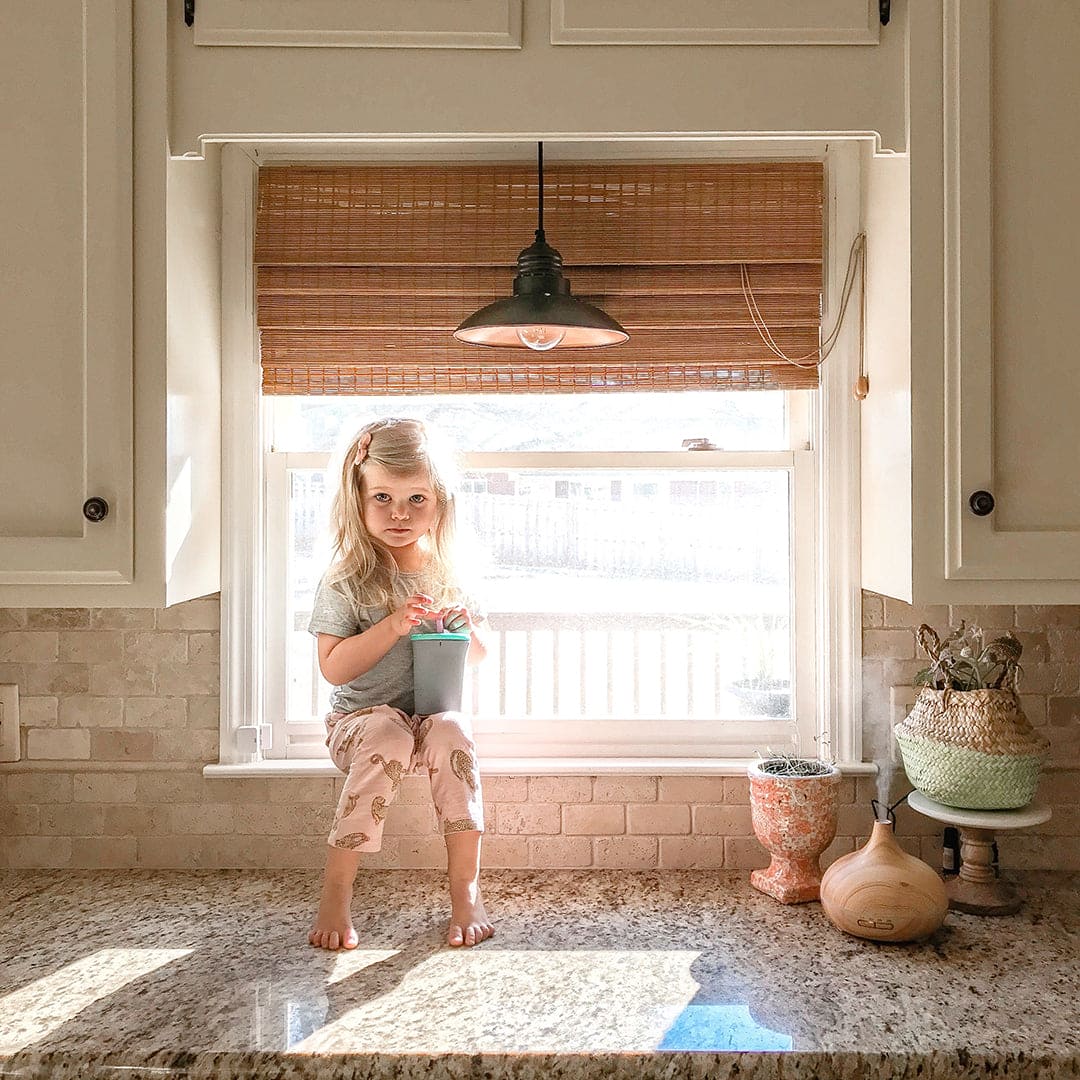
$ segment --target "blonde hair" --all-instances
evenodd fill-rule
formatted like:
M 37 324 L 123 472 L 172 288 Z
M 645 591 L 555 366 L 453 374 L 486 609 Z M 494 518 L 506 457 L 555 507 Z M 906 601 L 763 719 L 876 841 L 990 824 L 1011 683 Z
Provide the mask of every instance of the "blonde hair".
M 369 464 L 376 464 L 395 476 L 425 475 L 436 497 L 437 513 L 428 537 L 430 546 L 419 588 L 432 597 L 436 606 L 444 606 L 458 598 L 453 553 L 455 529 L 455 505 L 449 464 L 433 446 L 423 423 L 415 419 L 387 418 L 364 425 L 347 444 L 341 466 L 340 482 L 331 507 L 331 520 L 336 560 L 326 577 L 327 583 L 340 585 L 358 607 L 384 607 L 390 611 L 417 587 L 413 584 L 407 589 L 401 584 L 398 567 L 389 549 L 370 535 L 363 518 L 362 481 Z

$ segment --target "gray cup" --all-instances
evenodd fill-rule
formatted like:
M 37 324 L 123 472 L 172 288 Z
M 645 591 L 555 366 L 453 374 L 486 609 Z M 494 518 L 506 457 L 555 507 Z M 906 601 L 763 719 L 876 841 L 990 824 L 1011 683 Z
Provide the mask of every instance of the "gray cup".
M 470 641 L 470 635 L 448 632 L 411 634 L 413 661 L 414 703 L 415 714 L 424 716 L 447 711 L 456 711 L 461 709 L 465 663 Z

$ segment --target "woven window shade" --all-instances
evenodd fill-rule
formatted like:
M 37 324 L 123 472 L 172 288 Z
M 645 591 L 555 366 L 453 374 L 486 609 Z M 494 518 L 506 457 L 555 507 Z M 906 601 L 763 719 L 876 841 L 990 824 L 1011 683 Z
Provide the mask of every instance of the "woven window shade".
M 817 369 L 789 364 L 770 351 L 754 328 L 740 284 L 740 264 L 746 264 L 759 309 L 777 345 L 787 356 L 806 357 L 820 344 L 823 168 L 820 163 L 548 164 L 545 168 L 544 210 L 547 239 L 562 253 L 574 296 L 601 307 L 628 329 L 631 341 L 612 348 L 560 350 L 545 354 L 470 346 L 454 340 L 451 332 L 468 314 L 510 293 L 518 252 L 532 241 L 537 211 L 537 177 L 531 165 L 267 167 L 260 170 L 255 255 L 263 388 L 266 394 L 449 393 L 803 388 L 817 386 Z

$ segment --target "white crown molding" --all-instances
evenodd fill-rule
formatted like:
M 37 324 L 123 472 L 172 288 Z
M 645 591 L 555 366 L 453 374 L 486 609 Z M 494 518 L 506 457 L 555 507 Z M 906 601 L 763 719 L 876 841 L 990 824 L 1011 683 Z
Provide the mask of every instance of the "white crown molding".
M 562 160 L 708 160 L 712 158 L 821 160 L 830 145 L 840 141 L 869 143 L 873 157 L 893 157 L 897 152 L 883 146 L 880 132 L 868 131 L 628 132 L 560 132 L 539 130 L 513 133 L 309 133 L 284 135 L 271 133 L 208 133 L 199 137 L 197 149 L 174 156 L 197 159 L 205 157 L 207 144 L 232 144 L 246 146 L 259 164 L 367 160 L 387 161 L 533 160 L 537 140 L 545 140 L 545 158 L 551 161 Z

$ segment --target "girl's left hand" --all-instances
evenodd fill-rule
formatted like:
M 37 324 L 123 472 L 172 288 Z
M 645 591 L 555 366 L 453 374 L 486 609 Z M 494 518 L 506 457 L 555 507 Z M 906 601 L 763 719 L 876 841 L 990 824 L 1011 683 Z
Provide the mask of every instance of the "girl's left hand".
M 452 606 L 442 610 L 439 615 L 447 632 L 472 634 L 474 626 L 472 617 L 467 608 L 459 606 Z

